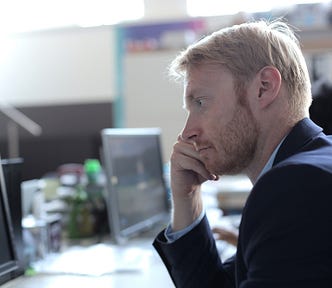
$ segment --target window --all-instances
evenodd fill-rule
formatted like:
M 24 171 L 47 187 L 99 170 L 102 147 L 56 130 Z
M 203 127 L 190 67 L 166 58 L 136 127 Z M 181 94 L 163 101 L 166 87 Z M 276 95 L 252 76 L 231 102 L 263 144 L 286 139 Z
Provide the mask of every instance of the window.
M 25 31 L 39 30 L 69 26 L 81 26 L 85 27 L 89 26 L 110 25 L 124 21 L 140 19 L 144 16 L 144 0 L 54 0 L 10 0 L 6 1 L 0 1 L 0 33 L 27 32 Z

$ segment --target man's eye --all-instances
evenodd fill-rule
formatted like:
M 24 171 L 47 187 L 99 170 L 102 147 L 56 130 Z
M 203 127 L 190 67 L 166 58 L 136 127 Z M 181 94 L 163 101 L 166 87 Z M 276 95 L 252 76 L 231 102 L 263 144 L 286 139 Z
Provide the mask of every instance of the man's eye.
M 202 99 L 196 99 L 196 103 L 198 106 L 202 106 L 203 104 L 203 103 Z

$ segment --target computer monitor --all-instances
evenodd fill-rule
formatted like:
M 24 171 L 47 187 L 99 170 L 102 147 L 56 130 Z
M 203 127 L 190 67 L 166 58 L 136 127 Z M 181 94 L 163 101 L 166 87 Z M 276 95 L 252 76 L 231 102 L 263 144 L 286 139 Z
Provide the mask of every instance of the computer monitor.
M 147 230 L 159 223 L 166 223 L 169 218 L 169 198 L 165 184 L 160 138 L 162 131 L 158 128 L 111 128 L 102 130 L 103 162 L 107 180 L 107 192 L 106 194 L 110 227 L 112 239 L 119 244 L 136 234 Z
M 0 280 L 0 285 L 14 277 L 13 272 L 18 269 L 17 262 L 17 255 L 14 244 L 14 240 L 13 229 L 11 220 L 9 207 L 7 197 L 6 187 L 4 175 L 1 162 L 0 165 L 0 225 Z
M 24 253 L 23 233 L 22 224 L 22 195 L 21 188 L 23 168 L 23 164 L 24 162 L 22 158 L 11 158 L 9 159 L 2 159 L 0 162 L 2 166 L 6 187 L 7 197 L 11 220 L 13 228 L 14 238 L 14 244 L 16 249 L 18 261 L 18 268 L 13 273 L 13 277 L 23 274 L 25 270 L 27 265 Z

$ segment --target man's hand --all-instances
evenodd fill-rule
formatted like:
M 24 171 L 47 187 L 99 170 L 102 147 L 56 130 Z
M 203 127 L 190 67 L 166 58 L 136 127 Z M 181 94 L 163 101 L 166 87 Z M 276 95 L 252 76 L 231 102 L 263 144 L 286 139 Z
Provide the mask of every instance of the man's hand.
M 171 186 L 173 197 L 173 218 L 172 227 L 173 231 L 177 231 L 183 229 L 188 226 L 201 214 L 203 205 L 200 193 L 200 185 L 207 180 L 216 180 L 218 177 L 210 173 L 206 168 L 204 164 L 201 160 L 198 152 L 195 148 L 195 142 L 185 141 L 179 136 L 177 141 L 173 147 L 173 152 L 171 156 Z
M 231 244 L 236 247 L 238 242 L 238 230 L 237 230 L 234 228 L 218 227 L 216 227 L 212 229 L 213 232 L 216 236 L 216 240 L 223 240 Z

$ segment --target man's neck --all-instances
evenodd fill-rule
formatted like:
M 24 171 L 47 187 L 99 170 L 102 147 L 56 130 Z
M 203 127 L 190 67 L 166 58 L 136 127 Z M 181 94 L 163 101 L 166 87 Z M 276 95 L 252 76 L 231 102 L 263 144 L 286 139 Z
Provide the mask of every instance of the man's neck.
M 273 130 L 273 137 L 263 136 L 259 138 L 263 140 L 258 142 L 258 143 L 254 159 L 248 167 L 248 168 L 245 172 L 253 184 L 257 181 L 261 174 L 265 172 L 264 169 L 270 160 L 273 162 L 273 160 L 282 142 L 291 130 L 295 124 L 291 124 L 293 125 L 285 126 L 283 130 L 279 127 Z M 271 157 L 273 157 L 272 161 Z

